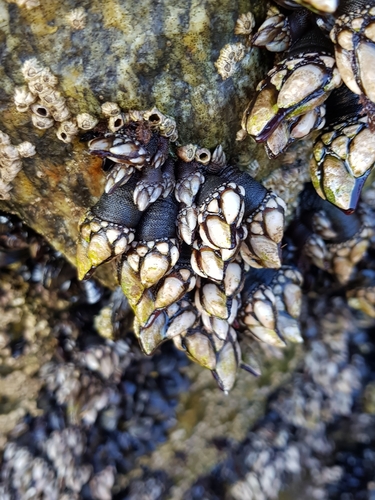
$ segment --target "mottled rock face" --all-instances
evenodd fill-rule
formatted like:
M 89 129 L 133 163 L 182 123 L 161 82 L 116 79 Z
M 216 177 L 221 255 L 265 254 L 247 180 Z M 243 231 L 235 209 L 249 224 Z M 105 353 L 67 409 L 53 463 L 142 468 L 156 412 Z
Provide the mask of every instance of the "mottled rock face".
M 207 1 L 178 6 L 165 0 L 157 4 L 147 0 L 134 4 L 121 0 L 83 2 L 78 9 L 74 1 L 32 2 L 0 3 L 2 22 L 0 29 L 4 65 L 0 75 L 1 116 L 0 129 L 10 137 L 12 145 L 27 140 L 36 147 L 36 156 L 22 161 L 22 169 L 13 185 L 11 199 L 1 207 L 17 212 L 30 225 L 41 233 L 74 262 L 77 221 L 84 211 L 102 192 L 103 184 L 100 161 L 87 155 L 85 146 L 76 137 L 66 144 L 55 136 L 66 119 L 88 112 L 93 118 L 103 118 L 100 106 L 105 101 L 117 102 L 122 109 L 145 109 L 155 105 L 164 112 L 176 118 L 181 143 L 193 142 L 209 148 L 221 143 L 229 153 L 235 150 L 244 166 L 254 159 L 254 146 L 248 141 L 236 145 L 235 138 L 243 105 L 266 69 L 267 60 L 256 50 L 247 50 L 239 68 L 230 78 L 223 80 L 214 65 L 224 45 L 238 43 L 241 38 L 233 33 L 236 19 L 250 8 L 242 2 Z M 56 106 L 49 109 L 45 90 L 38 90 L 22 69 L 25 61 L 36 58 L 51 76 Z M 250 7 L 256 18 L 264 17 L 265 4 L 255 0 Z M 29 102 L 33 108 L 21 113 L 19 100 Z M 35 99 L 26 93 L 28 83 Z M 270 170 L 268 162 L 262 173 Z M 260 158 L 264 160 L 264 153 L 259 151 Z M 15 87 L 25 87 L 16 93 Z M 112 281 L 101 276 L 108 284 Z

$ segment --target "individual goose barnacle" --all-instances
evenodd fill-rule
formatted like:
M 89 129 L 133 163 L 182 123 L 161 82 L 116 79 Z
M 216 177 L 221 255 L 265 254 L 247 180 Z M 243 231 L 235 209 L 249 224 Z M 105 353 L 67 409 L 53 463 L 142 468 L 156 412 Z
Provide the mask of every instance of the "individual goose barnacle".
M 278 4 L 284 7 L 289 8 L 297 8 L 301 6 L 311 10 L 316 13 L 324 14 L 329 13 L 334 13 L 339 5 L 339 0 L 275 0 Z
M 185 335 L 189 329 L 193 327 L 197 321 L 198 315 L 197 309 L 193 306 L 188 294 L 180 300 L 172 304 L 164 310 L 160 311 L 159 310 L 152 313 L 146 326 L 142 326 L 136 317 L 134 324 L 134 330 L 143 351 L 146 355 L 150 355 L 165 341 L 176 337 Z
M 247 327 L 249 331 L 262 340 L 279 345 L 280 338 L 293 342 L 302 342 L 301 332 L 298 321 L 301 312 L 302 300 L 302 292 L 301 288 L 303 281 L 302 276 L 298 270 L 289 266 L 283 266 L 277 270 L 266 269 L 250 270 L 246 279 L 242 294 L 242 304 L 239 314 L 240 321 Z M 266 330 L 274 324 L 273 333 Z
M 241 324 L 245 329 L 245 333 L 249 333 L 259 340 L 278 347 L 282 347 L 286 344 L 277 324 L 277 317 L 276 298 L 272 290 L 270 284 L 277 271 L 265 269 L 252 269 L 246 279 L 242 296 L 242 307 L 239 313 L 239 317 Z
M 205 178 L 197 161 L 192 161 L 188 162 L 179 160 L 176 164 L 176 179 L 175 196 L 178 201 L 188 207 L 193 205 L 196 196 L 200 187 L 204 182 Z
M 130 244 L 134 239 L 135 230 L 142 216 L 142 212 L 140 212 L 133 202 L 133 192 L 136 182 L 136 178 L 124 186 L 120 186 L 110 194 L 104 193 L 96 205 L 91 208 L 80 222 L 79 227 L 80 236 L 77 249 L 77 266 L 79 279 L 84 279 L 90 277 L 97 267 L 103 263 L 109 261 L 125 252 Z
M 339 8 L 337 12 L 338 17 L 330 34 L 331 39 L 335 45 L 335 50 L 336 62 L 342 78 L 351 91 L 361 96 L 361 101 L 369 115 L 374 115 L 375 91 L 375 4 L 374 0 L 341 0 Z M 372 127 L 375 127 L 375 123 L 372 123 Z
M 199 280 L 195 296 L 195 304 L 197 308 L 201 313 L 202 321 L 207 331 L 216 335 L 219 339 L 224 340 L 228 332 L 229 325 L 232 325 L 237 315 L 237 311 L 240 303 L 240 298 L 239 294 L 242 288 L 244 279 L 244 265 L 242 260 L 237 257 L 236 261 L 226 264 L 224 275 L 221 283 L 212 283 L 208 280 Z M 217 301 L 214 305 L 210 304 L 210 300 L 216 297 Z
M 263 47 L 272 52 L 282 52 L 288 49 L 290 45 L 290 34 L 289 19 L 275 6 L 271 5 L 267 12 L 267 18 L 258 29 L 256 33 L 253 36 L 251 40 L 252 45 Z
M 114 164 L 107 177 L 105 192 L 110 193 L 118 186 L 125 184 L 129 179 L 133 173 L 135 168 L 141 169 L 150 159 L 150 155 L 146 148 L 137 140 L 133 140 L 126 135 L 109 135 L 107 134 L 103 137 L 99 137 L 92 139 L 89 143 L 89 150 L 90 154 L 111 160 Z
M 195 297 L 195 304 L 199 311 L 209 316 L 218 318 L 223 320 L 227 320 L 230 325 L 236 316 L 238 308 L 238 299 L 235 295 L 227 296 L 224 287 L 220 284 L 213 283 L 212 281 L 200 278 L 197 282 Z
M 369 240 L 373 233 L 373 228 L 368 225 L 361 213 L 346 214 L 341 210 L 318 196 L 310 183 L 300 196 L 300 204 L 297 219 L 291 229 L 292 238 L 304 254 L 308 255 L 316 266 L 333 274 L 342 285 L 348 282 L 356 265 L 363 257 L 369 246 Z M 327 234 L 327 224 L 317 224 L 313 216 L 318 212 L 325 212 L 325 216 L 330 222 L 329 231 Z
M 169 195 L 166 199 L 161 198 L 150 206 L 138 224 L 134 240 L 130 248 L 124 257 L 123 268 L 131 268 L 138 276 L 140 283 L 144 288 L 148 288 L 158 283 L 164 275 L 170 272 L 177 262 L 179 258 L 179 245 L 177 240 L 175 220 L 177 212 L 177 205 L 172 195 Z M 126 284 L 127 279 L 125 275 L 124 279 Z
M 150 204 L 155 202 L 161 195 L 164 198 L 168 197 L 175 185 L 174 170 L 174 162 L 170 157 L 161 168 L 155 168 L 151 165 L 145 167 L 142 173 L 142 177 L 138 182 L 134 191 L 134 202 L 138 207 L 142 211 L 146 210 Z
M 248 174 L 232 166 L 216 167 L 210 163 L 206 169 L 210 174 L 205 173 L 206 181 L 198 195 L 199 214 L 198 219 L 200 236 L 205 244 L 215 250 L 220 250 L 222 259 L 227 260 L 231 259 L 241 245 L 240 251 L 243 258 L 248 265 L 260 267 L 280 267 L 280 248 L 284 224 L 286 207 L 283 200 L 265 188 Z M 212 175 L 216 168 L 216 175 Z
M 151 203 L 154 203 L 163 193 L 164 184 L 161 169 L 156 169 L 151 166 L 146 166 L 142 172 L 142 178 L 138 182 L 133 195 L 134 203 L 138 206 L 139 210 L 143 211 L 147 209 Z
M 219 169 L 218 175 L 205 174 L 205 182 L 200 189 L 197 197 L 198 215 L 199 233 L 201 238 L 204 243 L 215 250 L 226 251 L 231 251 L 225 253 L 227 258 L 232 257 L 238 248 L 240 242 L 243 237 L 242 222 L 245 209 L 244 202 L 245 192 L 245 188 L 241 185 L 232 180 L 231 167 Z
M 327 103 L 326 126 L 315 142 L 313 150 L 313 157 L 310 164 L 311 180 L 318 194 L 343 210 L 349 213 L 356 209 L 362 188 L 375 163 L 375 132 L 370 131 L 367 116 L 361 116 L 362 105 L 360 97 L 350 91 L 345 85 L 339 89 L 335 90 Z
M 192 246 L 195 240 L 196 232 L 198 225 L 198 219 L 197 208 L 195 204 L 185 207 L 181 207 L 178 213 L 177 218 L 177 227 L 179 238 L 188 245 Z
M 341 82 L 341 77 L 336 67 L 334 58 L 330 55 L 331 49 L 329 43 L 318 28 L 314 28 L 296 42 L 289 51 L 286 58 L 275 66 L 257 88 L 257 93 L 244 112 L 242 123 L 242 128 L 258 142 L 265 142 L 267 154 L 271 157 L 276 157 L 286 149 L 290 143 L 305 136 L 313 130 L 321 128 L 324 124 L 324 110 L 322 106 L 332 90 L 339 86 Z
M 288 50 L 292 42 L 298 40 L 305 31 L 311 26 L 312 20 L 312 16 L 310 12 L 305 9 L 297 9 L 291 12 L 289 16 L 284 15 L 276 6 L 271 6 L 267 13 L 267 18 L 257 31 L 252 38 L 251 43 L 256 46 L 263 47 L 272 52 L 282 52 Z
M 195 327 L 189 331 L 185 336 L 176 336 L 174 339 L 175 343 L 180 349 L 184 350 L 190 359 L 205 368 L 211 370 L 221 390 L 227 392 L 232 389 L 241 363 L 241 353 L 235 330 L 231 327 L 225 340 L 218 342 L 216 336 L 207 332 L 204 327 Z
M 194 288 L 196 281 L 195 275 L 192 271 L 189 260 L 183 253 L 179 260 L 170 272 L 162 277 L 157 284 L 150 288 L 146 288 L 139 282 L 139 273 L 135 272 L 126 262 L 126 259 L 123 260 L 119 275 L 122 288 L 124 293 L 127 297 L 141 328 L 146 328 L 152 323 L 154 316 L 167 309 L 175 303 L 179 301 L 190 291 Z
M 211 280 L 216 282 L 220 282 L 223 280 L 224 274 L 225 263 L 222 258 L 220 252 L 204 244 L 197 239 L 193 244 L 191 259 L 192 266 L 197 275 Z

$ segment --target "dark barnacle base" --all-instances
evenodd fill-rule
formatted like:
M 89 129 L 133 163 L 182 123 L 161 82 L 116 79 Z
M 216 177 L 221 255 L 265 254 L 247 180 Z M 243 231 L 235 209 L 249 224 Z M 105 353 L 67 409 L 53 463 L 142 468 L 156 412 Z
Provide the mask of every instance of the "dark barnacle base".
M 244 112 L 242 123 L 243 133 L 239 134 L 240 140 L 247 133 L 258 142 L 264 143 L 267 154 L 272 158 L 284 153 L 293 142 L 304 138 L 315 131 L 320 131 L 315 141 L 313 158 L 311 164 L 311 177 L 318 194 L 343 210 L 350 212 L 356 208 L 364 182 L 375 164 L 375 0 L 305 1 L 276 0 L 279 7 L 270 7 L 267 19 L 250 39 L 251 43 L 274 52 L 283 52 L 275 66 L 258 86 L 256 93 Z
M 282 199 L 236 167 L 229 165 L 220 145 L 212 154 L 209 150 L 192 145 L 175 148 L 176 130 L 166 138 L 163 134 L 163 115 L 156 108 L 150 112 L 129 112 L 124 118 L 124 126 L 113 132 L 98 133 L 89 143 L 89 151 L 104 158 L 108 180 L 105 192 L 95 206 L 91 208 L 81 222 L 77 258 L 79 276 L 86 279 L 104 262 L 117 258 L 119 282 L 134 312 L 134 331 L 145 354 L 152 354 L 161 343 L 169 339 L 192 360 L 211 370 L 221 389 L 227 391 L 232 388 L 239 367 L 256 372 L 241 361 L 241 351 L 237 336 L 240 330 L 253 337 L 272 344 L 285 345 L 282 339 L 301 342 L 298 324 L 302 280 L 298 271 L 281 267 L 281 252 L 286 206 Z M 154 181 L 157 175 L 164 180 L 164 184 Z M 147 201 L 139 202 L 139 192 Z M 259 292 L 251 287 L 255 282 Z M 236 319 L 244 317 L 241 325 Z M 257 328 L 252 322 L 264 325 Z

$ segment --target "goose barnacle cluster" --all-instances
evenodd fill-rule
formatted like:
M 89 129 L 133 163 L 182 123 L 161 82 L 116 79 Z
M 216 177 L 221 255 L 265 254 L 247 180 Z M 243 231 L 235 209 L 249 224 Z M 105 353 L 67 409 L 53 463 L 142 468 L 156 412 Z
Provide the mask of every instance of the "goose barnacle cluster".
M 239 366 L 255 372 L 243 362 L 237 336 L 239 329 L 274 345 L 284 345 L 284 339 L 301 342 L 297 320 L 301 304 L 300 291 L 302 280 L 298 271 L 281 267 L 281 252 L 286 206 L 282 199 L 247 174 L 229 163 L 220 145 L 213 151 L 190 144 L 180 147 L 174 145 L 177 134 L 174 120 L 162 114 L 159 110 L 122 112 L 113 105 L 104 110 L 110 120 L 113 115 L 121 117 L 122 127 L 116 130 L 109 128 L 107 132 L 92 130 L 89 142 L 89 153 L 102 158 L 107 180 L 102 197 L 86 214 L 80 222 L 77 261 L 80 279 L 88 277 L 104 262 L 117 258 L 119 282 L 134 312 L 134 329 L 145 354 L 152 354 L 162 342 L 170 339 L 194 361 L 211 370 L 222 390 L 227 391 L 233 386 Z M 263 293 L 243 284 L 249 280 L 266 289 Z M 251 274 L 267 268 L 271 273 Z M 247 311 L 241 315 L 242 302 Z

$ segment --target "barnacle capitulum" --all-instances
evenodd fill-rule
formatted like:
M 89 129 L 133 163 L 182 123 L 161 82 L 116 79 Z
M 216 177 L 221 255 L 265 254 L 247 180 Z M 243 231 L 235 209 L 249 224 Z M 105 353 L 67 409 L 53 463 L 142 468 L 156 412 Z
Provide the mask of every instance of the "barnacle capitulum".
M 339 0 L 274 0 L 280 5 L 289 8 L 297 8 L 301 6 L 311 10 L 316 13 L 326 14 L 327 13 L 334 13 L 339 5 Z
M 120 269 L 120 281 L 124 293 L 128 298 L 129 302 L 133 309 L 139 325 L 139 335 L 141 335 L 144 328 L 148 328 L 157 316 L 174 304 L 183 299 L 183 297 L 195 287 L 196 280 L 186 256 L 183 254 L 174 266 L 172 271 L 164 275 L 156 285 L 146 289 L 140 282 L 139 277 L 139 273 L 133 271 L 125 257 L 122 262 Z
M 341 284 L 347 283 L 351 277 L 355 267 L 365 254 L 369 246 L 369 241 L 373 233 L 373 228 L 369 225 L 362 212 L 347 214 L 335 206 L 319 197 L 315 192 L 312 185 L 308 185 L 301 195 L 301 201 L 299 209 L 298 222 L 293 229 L 293 237 L 305 255 L 307 255 L 316 266 L 333 274 Z
M 144 288 L 148 288 L 158 283 L 164 275 L 171 271 L 177 262 L 179 257 L 179 245 L 176 239 L 176 232 L 175 219 L 177 212 L 177 206 L 172 195 L 165 199 L 161 199 L 151 205 L 138 224 L 135 239 L 125 257 L 128 263 L 139 276 L 140 282 Z
M 266 142 L 269 156 L 274 157 L 283 152 L 290 143 L 307 135 L 315 128 L 321 128 L 324 124 L 324 110 L 315 111 L 323 105 L 333 89 L 341 85 L 341 77 L 335 65 L 335 60 L 330 54 L 329 44 L 319 30 L 313 29 L 292 46 L 285 59 L 275 66 L 257 88 L 257 93 L 244 112 L 242 123 L 242 128 L 258 142 Z M 300 115 L 307 115 L 303 122 Z
M 131 177 L 135 169 L 140 170 L 146 166 L 150 167 L 148 170 L 148 176 L 155 176 L 155 182 L 160 174 L 159 172 L 152 173 L 151 169 L 159 169 L 165 162 L 167 158 L 169 150 L 168 151 L 169 140 L 159 134 L 155 130 L 155 122 L 148 120 L 142 119 L 138 121 L 121 122 L 121 126 L 114 132 L 105 134 L 104 137 L 98 137 L 91 140 L 89 144 L 89 152 L 94 155 L 111 160 L 114 164 L 108 175 L 105 190 L 109 193 L 118 186 L 125 184 Z M 111 105 L 114 103 L 107 103 L 106 114 L 117 110 Z M 148 207 L 147 202 L 140 201 L 141 206 Z M 110 120 L 116 116 L 118 115 L 110 116 Z M 158 179 L 163 183 L 163 179 Z M 151 118 L 155 115 L 150 115 Z
M 197 161 L 178 161 L 176 166 L 177 174 L 175 193 L 176 199 L 188 207 L 193 205 L 196 196 L 200 187 L 205 182 L 205 178 Z
M 142 214 L 133 203 L 133 195 L 134 183 L 129 183 L 128 185 L 122 186 L 110 194 L 104 193 L 97 204 L 92 207 L 84 217 L 79 226 L 80 237 L 77 250 L 77 266 L 79 279 L 84 279 L 89 277 L 100 264 L 109 261 L 125 252 L 129 245 L 134 239 L 135 229 L 141 218 Z
M 242 243 L 240 249 L 241 256 L 248 265 L 257 268 L 261 267 L 272 268 L 277 268 L 281 266 L 281 244 L 285 222 L 286 206 L 283 200 L 274 193 L 267 191 L 261 203 L 250 214 L 246 219 L 247 236 Z
M 303 342 L 298 321 L 301 312 L 302 300 L 302 277 L 298 270 L 288 266 L 284 266 L 278 270 L 268 269 L 252 269 L 246 279 L 242 295 L 242 306 L 239 312 L 239 320 L 245 333 L 249 333 L 263 342 L 279 347 L 285 346 L 285 339 L 292 342 Z
M 353 93 L 365 96 L 375 104 L 375 1 L 361 0 L 354 2 L 347 0 L 342 0 L 338 12 L 339 16 L 336 20 L 335 24 L 330 34 L 331 39 L 335 45 L 335 53 L 337 65 L 343 80 Z M 374 114 L 374 106 L 369 103 L 365 105 L 365 99 L 361 99 L 365 107 L 369 106 L 369 110 Z
M 280 248 L 283 231 L 286 206 L 284 202 L 273 193 L 268 191 L 248 174 L 230 166 L 223 167 L 212 163 L 206 167 L 205 175 L 206 181 L 199 193 L 197 201 L 198 211 L 199 234 L 204 244 L 221 253 L 221 258 L 225 261 L 231 259 L 240 247 L 242 258 L 250 265 L 258 267 L 280 267 Z
M 331 100 L 327 105 L 327 125 L 314 144 L 313 155 L 310 165 L 311 180 L 318 194 L 343 210 L 351 213 L 356 208 L 364 183 L 375 164 L 375 133 L 370 131 L 367 116 L 361 116 L 362 105 L 358 96 L 350 91 L 347 87 L 343 87 L 333 92 Z
M 349 306 L 364 313 L 372 318 L 375 318 L 375 277 L 373 269 L 366 269 L 356 276 L 355 282 L 349 286 L 349 288 L 346 293 Z
M 244 199 L 245 191 L 243 187 L 233 182 L 227 182 L 223 179 L 217 176 L 206 176 L 206 181 L 199 194 L 197 202 L 199 206 L 198 213 L 199 234 L 205 244 L 216 250 L 233 250 L 233 255 L 243 237 L 243 233 L 241 225 L 244 212 Z
M 238 370 L 241 364 L 241 352 L 236 333 L 234 329 L 230 327 L 225 338 L 221 339 L 213 333 L 209 333 L 203 326 L 198 326 L 189 330 L 186 335 L 173 337 L 174 343 L 179 349 L 184 350 L 189 358 L 201 366 L 211 370 L 221 390 L 227 392 L 232 389 L 235 382 Z
M 288 49 L 291 41 L 290 32 L 289 20 L 277 7 L 272 5 L 267 12 L 267 18 L 258 29 L 251 39 L 252 44 L 259 47 L 263 47 L 272 52 L 282 52 Z
M 177 220 L 178 234 L 181 240 L 185 242 L 186 244 L 191 246 L 195 240 L 196 231 L 198 224 L 198 218 L 197 209 L 195 205 L 190 206 L 181 208 L 177 216 Z

